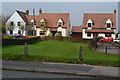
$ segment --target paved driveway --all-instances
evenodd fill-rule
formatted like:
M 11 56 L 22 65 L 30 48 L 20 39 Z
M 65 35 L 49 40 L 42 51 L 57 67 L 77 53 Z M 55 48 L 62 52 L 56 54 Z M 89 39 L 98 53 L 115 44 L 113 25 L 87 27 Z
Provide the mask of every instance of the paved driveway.
M 101 52 L 105 52 L 106 47 L 107 45 L 107 53 L 114 54 L 120 54 L 120 48 L 119 48 L 114 44 L 112 43 L 108 44 L 110 43 L 105 43 L 97 42 L 97 46 L 98 46 L 96 50 L 97 51 Z

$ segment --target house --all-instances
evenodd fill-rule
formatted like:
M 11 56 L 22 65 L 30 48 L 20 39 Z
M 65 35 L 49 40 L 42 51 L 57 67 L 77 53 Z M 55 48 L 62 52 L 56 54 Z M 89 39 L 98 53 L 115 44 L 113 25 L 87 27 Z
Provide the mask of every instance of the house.
M 72 37 L 87 39 L 91 39 L 97 36 L 109 37 L 113 37 L 115 40 L 116 34 L 115 36 L 116 28 L 116 10 L 114 10 L 114 13 L 84 13 L 83 21 L 82 26 L 72 26 Z
M 39 15 L 34 15 L 34 9 L 33 11 L 33 15 L 29 15 L 29 10 L 26 10 L 26 12 L 17 11 L 16 10 L 13 14 L 8 20 L 6 23 L 7 32 L 6 30 L 7 35 L 23 34 L 24 36 L 28 35 L 41 36 L 48 36 L 51 32 L 53 36 L 57 33 L 58 33 L 62 36 L 69 36 L 70 32 L 70 26 L 69 13 L 42 13 L 42 12 L 41 8 L 39 11 Z

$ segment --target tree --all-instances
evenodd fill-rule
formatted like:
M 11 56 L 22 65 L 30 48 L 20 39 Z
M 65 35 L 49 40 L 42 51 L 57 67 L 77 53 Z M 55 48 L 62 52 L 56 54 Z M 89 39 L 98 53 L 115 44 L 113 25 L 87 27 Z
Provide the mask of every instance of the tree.
M 6 15 L 0 14 L 0 32 L 1 30 L 2 34 L 5 34 L 6 30 L 6 22 L 10 16 L 11 15 L 4 16 Z

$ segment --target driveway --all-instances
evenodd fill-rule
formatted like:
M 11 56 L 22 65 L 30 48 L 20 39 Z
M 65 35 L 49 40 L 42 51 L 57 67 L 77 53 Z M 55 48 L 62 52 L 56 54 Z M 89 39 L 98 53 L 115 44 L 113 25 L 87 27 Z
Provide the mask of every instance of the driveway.
M 115 45 L 115 44 L 112 43 L 108 44 L 110 43 L 105 43 L 97 42 L 97 47 L 96 51 L 101 52 L 105 52 L 106 50 L 106 46 L 107 48 L 107 53 L 114 54 L 120 54 L 120 48 Z

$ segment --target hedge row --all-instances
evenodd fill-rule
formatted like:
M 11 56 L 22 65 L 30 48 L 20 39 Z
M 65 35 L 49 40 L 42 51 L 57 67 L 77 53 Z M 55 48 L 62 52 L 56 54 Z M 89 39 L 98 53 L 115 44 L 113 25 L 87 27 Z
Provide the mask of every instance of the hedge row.
M 47 36 L 43 37 L 40 37 L 42 41 L 54 40 L 65 41 L 69 41 L 77 43 L 81 42 L 85 43 L 89 43 L 90 40 L 77 38 L 69 37 L 56 36 Z
M 39 41 L 47 41 L 52 40 L 65 41 L 70 41 L 76 43 L 80 43 L 81 42 L 85 43 L 89 43 L 90 40 L 83 39 L 77 38 L 68 37 L 56 36 L 46 36 L 44 37 L 33 37 L 26 39 L 2 39 L 2 44 L 3 46 L 12 45 L 23 45 L 25 43 L 31 44 Z
M 38 37 L 31 37 L 33 38 L 23 39 L 2 39 L 2 46 L 13 45 L 23 45 L 25 43 L 31 44 L 36 42 L 40 41 L 40 38 Z

